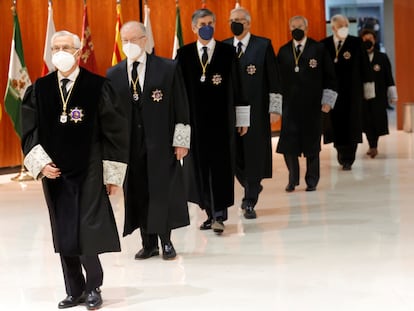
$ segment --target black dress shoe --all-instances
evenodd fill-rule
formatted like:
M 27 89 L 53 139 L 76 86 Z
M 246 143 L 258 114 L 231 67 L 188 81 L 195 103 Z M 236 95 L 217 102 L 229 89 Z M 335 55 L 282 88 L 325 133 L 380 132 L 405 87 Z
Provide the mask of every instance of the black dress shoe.
M 253 219 L 257 218 L 257 216 L 253 206 L 247 206 L 244 210 L 244 217 L 247 219 Z
M 307 186 L 306 191 L 316 191 L 316 186 Z
M 201 230 L 207 230 L 211 229 L 212 221 L 213 220 L 209 218 L 201 224 L 199 228 Z
M 285 190 L 287 192 L 293 192 L 295 189 L 295 185 L 289 183 L 286 187 Z
M 61 309 L 68 308 L 76 306 L 85 302 L 86 296 L 84 293 L 80 296 L 76 297 L 69 295 L 63 300 L 60 303 L 59 301 L 58 308 Z
M 169 242 L 163 246 L 163 259 L 166 260 L 171 260 L 175 258 L 176 256 L 176 252 L 171 242 Z
M 345 171 L 350 171 L 352 168 L 351 164 L 347 163 L 345 163 L 344 162 L 343 167 L 342 169 Z
M 225 228 L 223 220 L 220 217 L 213 222 L 211 226 L 214 232 L 220 235 L 221 234 L 222 234 Z
M 88 293 L 87 295 L 86 302 L 86 306 L 87 310 L 94 310 L 98 309 L 102 306 L 103 300 L 102 302 L 101 292 L 99 288 L 96 288 Z
M 135 259 L 137 260 L 146 259 L 154 256 L 158 256 L 159 254 L 159 248 L 157 247 L 153 248 L 149 248 L 151 249 L 143 248 L 135 255 Z

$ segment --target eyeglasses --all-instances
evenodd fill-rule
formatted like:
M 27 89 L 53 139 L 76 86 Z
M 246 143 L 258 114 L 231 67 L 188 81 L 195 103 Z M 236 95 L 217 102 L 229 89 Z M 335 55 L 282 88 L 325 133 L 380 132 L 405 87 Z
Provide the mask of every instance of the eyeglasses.
M 76 48 L 72 46 L 68 45 L 64 45 L 62 46 L 52 46 L 51 48 L 52 52 L 57 52 L 62 50 L 66 52 L 71 52 L 72 50 L 76 50 Z
M 247 19 L 243 18 L 236 18 L 234 19 L 229 19 L 229 23 L 231 24 L 233 22 L 245 24 L 247 21 Z
M 128 40 L 126 39 L 121 39 L 122 44 L 133 43 L 137 43 L 142 39 L 146 37 L 147 36 L 143 35 L 139 37 L 134 37 Z

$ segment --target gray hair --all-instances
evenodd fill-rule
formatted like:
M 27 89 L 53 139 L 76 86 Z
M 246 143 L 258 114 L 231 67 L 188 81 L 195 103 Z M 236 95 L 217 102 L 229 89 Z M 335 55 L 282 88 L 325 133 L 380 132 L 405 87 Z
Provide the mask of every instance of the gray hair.
M 216 21 L 216 17 L 214 13 L 211 11 L 207 9 L 199 9 L 194 12 L 192 16 L 192 24 L 194 27 L 197 23 L 198 19 L 208 16 L 212 16 L 214 22 Z
M 135 28 L 140 29 L 143 35 L 146 35 L 146 28 L 144 24 L 140 22 L 136 21 L 129 21 L 125 23 L 124 23 L 121 28 L 120 31 L 122 34 L 123 29 L 130 28 Z
M 242 13 L 245 15 L 245 18 L 250 24 L 251 20 L 251 16 L 248 10 L 242 7 L 237 7 L 239 8 L 235 8 L 231 10 L 230 14 L 241 12 Z
M 335 14 L 337 15 L 332 16 L 330 21 L 331 23 L 331 25 L 337 22 L 338 21 L 342 20 L 346 21 L 347 25 L 349 25 L 349 21 L 347 17 L 343 15 L 339 14 Z
M 298 15 L 291 17 L 289 20 L 289 27 L 293 21 L 297 20 L 301 20 L 303 21 L 306 28 L 308 28 L 308 22 L 307 18 L 304 18 L 306 17 L 299 15 Z
M 54 40 L 59 37 L 67 36 L 71 36 L 73 39 L 73 44 L 75 49 L 80 49 L 81 47 L 81 42 L 79 36 L 70 32 L 65 30 L 61 30 L 53 34 L 51 38 L 51 45 L 53 45 Z

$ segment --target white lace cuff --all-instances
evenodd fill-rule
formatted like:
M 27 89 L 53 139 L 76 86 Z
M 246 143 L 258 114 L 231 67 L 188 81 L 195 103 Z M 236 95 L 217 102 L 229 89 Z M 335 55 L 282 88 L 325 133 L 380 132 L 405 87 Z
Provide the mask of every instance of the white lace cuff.
M 250 125 L 250 106 L 236 106 L 236 127 L 249 127 Z
M 391 100 L 396 101 L 398 100 L 398 95 L 397 91 L 396 86 L 390 86 L 389 88 L 388 86 L 387 93 L 388 98 L 391 102 Z
M 112 184 L 121 187 L 123 186 L 123 182 L 125 177 L 127 166 L 128 165 L 124 163 L 107 160 L 103 160 L 103 180 L 105 185 Z
M 269 113 L 275 113 L 281 115 L 282 115 L 282 103 L 283 99 L 281 94 L 277 93 L 269 93 Z
M 179 147 L 190 148 L 191 134 L 191 129 L 190 125 L 185 125 L 181 123 L 175 125 L 175 128 L 173 140 L 173 147 Z
M 42 178 L 41 170 L 48 164 L 52 162 L 52 160 L 40 144 L 34 146 L 26 156 L 24 159 L 24 164 L 27 169 L 34 178 L 37 179 Z
M 331 108 L 332 109 L 334 108 L 338 93 L 330 89 L 324 89 L 323 92 L 322 100 L 321 104 L 328 104 Z
M 364 98 L 367 100 L 372 99 L 376 97 L 375 90 L 375 83 L 373 82 L 367 82 L 363 84 L 364 90 Z

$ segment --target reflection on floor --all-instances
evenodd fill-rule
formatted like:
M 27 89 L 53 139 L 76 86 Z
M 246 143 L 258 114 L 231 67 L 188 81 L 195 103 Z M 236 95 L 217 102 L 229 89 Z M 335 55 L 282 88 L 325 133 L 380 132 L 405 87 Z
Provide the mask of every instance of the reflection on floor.
M 368 159 L 366 142 L 359 146 L 357 159 L 352 171 L 342 171 L 336 162 L 336 154 L 331 145 L 323 147 L 321 155 L 321 180 L 316 192 L 306 192 L 303 177 L 300 186 L 292 193 L 286 193 L 287 172 L 281 155 L 274 154 L 274 178 L 263 182 L 264 189 L 257 207 L 258 219 L 245 220 L 239 208 L 242 194 L 240 186 L 236 183 L 236 201 L 222 236 L 216 236 L 210 231 L 199 231 L 198 227 L 205 217 L 196 206 L 190 205 L 191 226 L 173 231 L 173 241 L 179 255 L 176 260 L 167 262 L 158 257 L 136 262 L 133 257 L 141 244 L 138 232 L 121 240 L 123 252 L 101 256 L 105 272 L 103 291 L 104 310 L 170 310 L 191 311 L 216 310 L 345 311 L 414 310 L 414 134 L 393 130 L 391 135 L 380 139 L 379 154 L 375 159 Z M 53 251 L 48 217 L 39 182 L 18 183 L 9 181 L 13 175 L 0 175 L 0 310 L 25 310 L 44 311 L 57 309 L 57 302 L 65 296 L 59 258 Z M 123 224 L 122 197 L 112 198 L 118 226 Z M 85 310 L 84 305 L 71 310 Z M 303 174 L 304 162 L 302 158 L 301 167 Z

